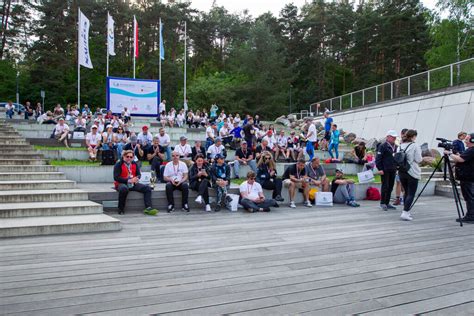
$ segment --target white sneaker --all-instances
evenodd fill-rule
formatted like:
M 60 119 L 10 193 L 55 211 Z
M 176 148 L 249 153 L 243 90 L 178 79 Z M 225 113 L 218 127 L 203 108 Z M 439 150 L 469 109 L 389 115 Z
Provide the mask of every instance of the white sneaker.
M 296 208 L 295 202 L 294 201 L 290 201 L 290 206 L 289 204 L 290 208 Z
M 211 212 L 212 210 L 210 204 L 207 204 L 205 210 L 207 212 Z
M 307 207 L 312 207 L 312 205 L 310 201 L 307 201 L 303 204 Z
M 400 218 L 401 220 L 408 221 L 412 221 L 413 219 L 410 214 L 409 212 L 403 211 L 402 212 Z
M 203 202 L 202 196 L 200 195 L 199 194 L 195 200 L 195 202 L 199 203 L 200 204 L 204 203 Z

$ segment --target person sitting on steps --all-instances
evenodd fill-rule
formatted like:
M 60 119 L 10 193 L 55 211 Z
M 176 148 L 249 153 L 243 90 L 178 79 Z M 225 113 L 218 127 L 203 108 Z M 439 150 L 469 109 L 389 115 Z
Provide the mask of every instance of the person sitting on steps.
M 256 181 L 256 174 L 252 171 L 247 172 L 247 180 L 241 184 L 239 189 L 241 197 L 240 203 L 246 211 L 251 212 L 260 212 L 258 211 L 269 212 L 271 207 L 279 207 L 278 203 L 273 199 L 266 199 L 263 193 L 262 186 Z
M 196 156 L 195 162 L 192 166 L 189 173 L 190 185 L 191 190 L 199 192 L 195 201 L 200 204 L 205 204 L 205 211 L 211 212 L 211 208 L 209 202 L 209 191 L 210 181 L 211 177 L 209 168 L 205 163 L 204 157 L 201 153 Z
M 281 195 L 282 187 L 282 181 L 279 177 L 278 179 L 277 176 L 276 164 L 270 152 L 266 151 L 262 153 L 262 155 L 257 166 L 258 169 L 257 174 L 257 182 L 265 189 L 273 191 L 272 198 L 279 202 L 284 201 Z

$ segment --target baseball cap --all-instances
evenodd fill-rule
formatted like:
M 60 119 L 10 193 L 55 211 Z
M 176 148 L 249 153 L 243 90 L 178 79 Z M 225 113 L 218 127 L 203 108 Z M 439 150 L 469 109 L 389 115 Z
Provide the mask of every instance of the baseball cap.
M 389 130 L 386 135 L 387 136 L 398 137 L 398 133 L 394 130 Z
M 215 157 L 216 161 L 218 159 L 224 159 L 223 155 L 219 154 L 216 154 Z
M 62 116 L 61 118 L 60 116 L 59 121 L 64 121 L 65 120 Z
M 106 129 L 112 128 L 114 127 L 110 124 L 108 125 L 107 125 Z
M 148 125 L 147 127 L 146 125 L 142 127 L 142 130 L 148 130 Z
M 335 171 L 336 172 L 344 173 L 342 169 L 340 168 L 336 168 Z
M 247 144 L 247 143 L 244 139 L 243 141 L 242 139 L 241 144 Z
M 96 125 L 94 125 L 90 128 L 92 129 L 96 129 L 99 127 Z
M 215 140 L 215 142 L 221 141 L 223 140 L 219 137 L 218 136 Z
M 184 136 L 180 136 L 180 141 L 185 140 L 187 140 L 187 137 L 183 135 Z

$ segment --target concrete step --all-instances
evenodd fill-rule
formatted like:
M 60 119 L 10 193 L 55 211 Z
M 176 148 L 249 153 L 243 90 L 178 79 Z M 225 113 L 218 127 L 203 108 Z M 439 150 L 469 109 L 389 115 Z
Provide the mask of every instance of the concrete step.
M 66 180 L 26 180 L 22 181 L 0 181 L 0 191 L 5 190 L 41 190 L 62 189 L 74 189 L 76 184 L 74 181 Z M 22 193 L 25 195 L 28 193 L 24 192 Z
M 14 172 L 0 172 L 0 181 L 26 180 L 62 180 L 66 179 L 65 173 L 57 172 L 18 172 L 15 170 L 11 170 Z
M 104 214 L 93 214 L 91 215 L 57 216 L 30 217 L 16 218 L 8 218 L 0 220 L 0 237 L 13 237 L 58 234 L 94 232 L 115 231 L 121 230 L 120 221 Z
M 24 157 L 20 158 L 11 157 L 5 158 L 1 157 L 3 158 L 0 158 L 0 165 L 45 165 L 47 164 L 47 160 L 43 159 L 25 159 Z
M 46 202 L 69 201 L 77 201 L 88 200 L 88 196 L 86 192 L 82 190 L 76 189 L 69 189 L 67 190 L 29 190 L 28 192 L 17 190 L 4 191 L 0 192 L 0 203 L 16 203 L 39 202 Z
M 453 198 L 454 200 L 454 195 L 451 184 L 448 183 L 450 182 L 438 181 L 435 188 L 435 195 L 443 196 Z M 460 186 L 457 186 L 458 191 L 462 200 L 463 200 L 463 196 L 462 195 Z M 462 206 L 465 207 L 465 205 Z
M 2 157 L 9 159 L 42 159 L 44 158 L 42 154 L 39 153 L 34 151 L 27 151 L 23 152 L 8 152 L 2 153 Z
M 34 147 L 29 144 L 18 144 L 16 145 L 2 145 L 1 148 L 6 152 L 10 152 L 16 150 L 26 151 L 30 150 L 34 150 Z
M 0 146 L 9 145 L 30 145 L 30 143 L 23 139 L 18 139 L 20 140 L 14 139 L 4 139 L 0 140 Z
M 49 202 L 19 203 L 4 203 L 0 204 L 0 218 L 30 217 L 35 216 L 59 216 L 74 215 L 97 214 L 102 214 L 103 210 L 102 205 L 89 201 L 62 201 L 53 203 Z
M 4 173 L 9 172 L 56 172 L 58 171 L 56 167 L 55 166 L 47 165 L 0 165 L 0 172 Z

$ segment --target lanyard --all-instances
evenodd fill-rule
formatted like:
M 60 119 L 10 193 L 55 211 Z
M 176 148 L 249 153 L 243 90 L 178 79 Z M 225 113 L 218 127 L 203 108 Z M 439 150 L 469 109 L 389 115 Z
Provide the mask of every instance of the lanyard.
M 297 179 L 301 178 L 300 177 L 300 172 L 297 166 L 294 167 L 296 167 Z
M 179 147 L 180 152 L 181 150 L 182 156 L 183 156 L 187 155 L 186 154 L 185 150 L 182 145 L 178 145 L 177 147 Z
M 249 185 L 247 182 L 247 195 L 250 195 L 251 191 L 252 193 L 253 185 L 255 184 Z
M 133 175 L 131 169 L 131 164 L 124 163 L 127 169 L 128 173 L 128 178 L 132 178 Z
M 175 165 L 174 164 L 172 165 L 174 172 L 175 176 L 178 176 L 179 168 L 179 162 L 176 169 L 175 170 Z
M 221 151 L 221 149 L 216 146 L 215 147 L 215 153 L 216 155 L 220 153 Z

